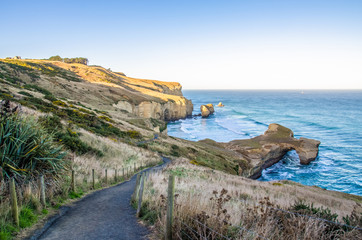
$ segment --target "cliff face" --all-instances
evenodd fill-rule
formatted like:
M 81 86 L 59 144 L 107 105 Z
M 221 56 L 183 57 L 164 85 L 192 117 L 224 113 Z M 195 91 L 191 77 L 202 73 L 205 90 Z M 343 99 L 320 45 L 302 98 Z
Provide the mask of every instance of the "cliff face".
M 301 164 L 308 164 L 316 158 L 318 154 L 320 142 L 316 140 L 304 138 L 296 139 L 292 131 L 290 129 L 274 123 L 269 125 L 268 129 L 264 134 L 251 139 L 241 140 L 235 140 L 228 143 L 224 144 L 224 148 L 235 151 L 241 154 L 250 161 L 252 168 L 248 175 L 252 178 L 259 178 L 263 169 L 267 168 L 280 161 L 286 153 L 292 150 L 295 150 L 299 156 Z
M 160 119 L 168 121 L 176 120 L 182 118 L 184 118 L 192 114 L 193 108 L 192 102 L 187 99 L 182 97 L 177 102 L 169 101 L 164 102 L 148 101 L 143 101 L 138 104 L 132 104 L 127 101 L 121 101 L 114 105 L 118 109 L 122 111 L 126 111 L 140 117 L 149 118 L 153 118 Z
M 202 140 L 201 142 L 210 146 L 216 147 L 220 150 L 222 149 L 225 153 L 234 154 L 233 158 L 238 168 L 238 175 L 255 179 L 260 177 L 263 169 L 267 168 L 280 161 L 286 153 L 292 150 L 295 150 L 299 156 L 301 164 L 308 164 L 312 161 L 315 160 L 318 154 L 320 142 L 316 140 L 304 138 L 296 139 L 293 133 L 290 129 L 274 123 L 269 125 L 268 130 L 262 135 L 250 139 L 240 140 L 235 140 L 225 143 L 219 143 L 209 140 Z
M 139 79 L 128 77 L 122 73 L 113 72 L 98 66 L 88 66 L 80 64 L 69 64 L 57 61 L 37 60 L 0 60 L 0 74 L 17 78 L 24 84 L 35 84 L 50 91 L 56 96 L 78 101 L 83 104 L 107 111 L 114 115 L 134 115 L 139 117 L 152 118 L 163 120 L 175 120 L 187 117 L 192 114 L 193 106 L 191 101 L 183 97 L 182 92 L 182 87 L 179 83 L 173 82 L 164 82 L 155 80 Z

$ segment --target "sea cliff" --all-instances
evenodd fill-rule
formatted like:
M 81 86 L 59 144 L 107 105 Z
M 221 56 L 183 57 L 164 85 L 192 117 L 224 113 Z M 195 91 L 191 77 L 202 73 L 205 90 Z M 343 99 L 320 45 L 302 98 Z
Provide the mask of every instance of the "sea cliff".
M 193 103 L 182 95 L 182 87 L 179 83 L 173 82 L 165 82 L 154 80 L 132 78 L 127 76 L 123 73 L 114 72 L 99 66 L 90 66 L 74 63 L 71 64 L 58 61 L 36 60 L 26 60 L 4 59 L 0 61 L 0 74 L 12 79 L 19 84 L 34 84 L 50 91 L 57 97 L 69 99 L 87 105 L 108 111 L 113 112 L 115 116 L 129 114 L 145 118 L 154 118 L 167 121 L 185 118 L 192 114 L 193 107 Z

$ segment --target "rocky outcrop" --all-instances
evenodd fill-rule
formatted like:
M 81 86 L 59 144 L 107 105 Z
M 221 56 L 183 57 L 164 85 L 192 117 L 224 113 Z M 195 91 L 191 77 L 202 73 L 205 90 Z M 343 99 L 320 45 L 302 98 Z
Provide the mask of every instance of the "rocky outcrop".
M 204 105 L 201 105 L 200 107 L 201 115 L 203 118 L 207 118 L 210 115 L 214 113 L 214 108 L 213 104 L 208 104 Z
M 145 101 L 133 107 L 132 110 L 135 115 L 146 118 L 151 118 L 162 119 L 168 121 L 172 121 L 183 118 L 192 114 L 192 110 L 193 110 L 191 101 L 184 98 L 176 102 L 168 102 L 162 103 L 151 101 Z
M 243 176 L 246 176 L 255 179 L 261 176 L 262 170 L 269 167 L 278 162 L 283 158 L 286 153 L 292 150 L 295 150 L 299 156 L 301 164 L 308 164 L 312 161 L 315 160 L 318 154 L 320 142 L 316 140 L 304 138 L 296 139 L 292 131 L 290 129 L 274 123 L 269 125 L 268 129 L 264 134 L 251 139 L 241 140 L 236 140 L 222 144 L 225 149 L 234 151 L 238 153 L 240 158 L 244 160 L 246 159 L 250 164 L 250 168 L 241 170 Z
M 218 102 L 220 103 L 216 106 L 219 107 L 224 107 L 224 104 L 222 102 Z

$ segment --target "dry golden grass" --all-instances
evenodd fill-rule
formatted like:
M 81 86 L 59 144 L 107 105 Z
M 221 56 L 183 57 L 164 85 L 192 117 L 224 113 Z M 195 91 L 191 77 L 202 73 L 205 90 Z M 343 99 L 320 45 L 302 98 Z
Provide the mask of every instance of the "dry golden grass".
M 325 233 L 328 226 L 323 222 L 305 218 L 301 218 L 294 215 L 286 217 L 284 213 L 265 208 L 263 204 L 269 204 L 278 208 L 287 209 L 297 201 L 303 201 L 307 203 L 313 203 L 315 207 L 329 208 L 333 213 L 337 213 L 340 221 L 343 216 L 350 215 L 353 211 L 361 215 L 362 209 L 360 204 L 346 197 L 347 195 L 310 186 L 304 186 L 290 181 L 268 182 L 262 182 L 232 175 L 202 167 L 190 164 L 187 159 L 178 159 L 160 172 L 150 174 L 145 189 L 144 201 L 149 203 L 148 209 L 164 212 L 165 198 L 160 196 L 167 196 L 166 192 L 168 175 L 171 173 L 176 175 L 176 213 L 177 219 L 196 228 L 201 226 L 189 217 L 195 218 L 228 234 L 220 222 L 225 220 L 232 225 L 245 227 L 256 234 L 252 235 L 247 230 L 242 233 L 242 239 L 256 239 L 258 234 L 273 239 L 280 239 L 284 238 L 293 239 L 327 239 L 333 235 Z M 223 197 L 224 199 L 228 194 L 231 198 L 223 204 L 219 210 L 226 210 L 226 213 L 218 214 L 217 200 L 221 192 L 227 190 Z M 276 229 L 277 218 L 289 227 L 282 230 Z M 158 224 L 159 230 L 163 233 L 164 219 L 160 218 Z M 176 221 L 176 229 L 187 231 L 184 226 Z M 348 238 L 353 237 L 354 232 L 349 232 L 348 235 L 340 235 Z M 206 220 L 205 215 L 210 216 L 210 219 Z M 362 200 L 357 195 L 356 199 Z M 357 230 L 355 234 L 361 234 Z M 212 220 L 213 216 L 217 220 Z M 177 233 L 182 235 L 182 231 Z M 217 194 L 213 194 L 215 190 Z
M 109 168 L 108 177 L 114 177 L 114 169 L 120 170 L 130 168 L 133 170 L 135 163 L 138 168 L 140 165 L 145 166 L 150 166 L 155 165 L 161 162 L 161 157 L 157 154 L 151 151 L 114 140 L 108 138 L 95 135 L 82 129 L 78 129 L 81 134 L 81 139 L 89 145 L 102 151 L 105 156 L 101 158 L 92 155 L 74 156 L 74 168 L 80 175 L 89 176 L 90 181 L 90 174 L 93 168 L 99 175 L 104 177 L 104 170 Z

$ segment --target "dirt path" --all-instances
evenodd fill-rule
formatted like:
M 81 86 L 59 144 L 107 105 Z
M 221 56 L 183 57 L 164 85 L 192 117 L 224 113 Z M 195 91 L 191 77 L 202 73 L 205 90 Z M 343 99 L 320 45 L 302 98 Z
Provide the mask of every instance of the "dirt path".
M 122 183 L 113 187 L 97 191 L 89 195 L 77 202 L 72 206 L 67 209 L 66 213 L 53 222 L 48 224 L 30 239 L 75 239 L 79 240 L 84 239 L 121 239 L 128 240 L 147 239 L 147 235 L 150 233 L 146 227 L 139 224 L 135 216 L 136 212 L 130 205 L 131 196 L 134 190 L 136 182 L 136 176 L 133 176 L 130 181 Z M 164 164 L 153 168 L 154 169 L 162 169 L 170 160 L 163 156 Z

